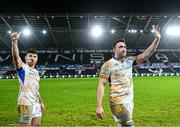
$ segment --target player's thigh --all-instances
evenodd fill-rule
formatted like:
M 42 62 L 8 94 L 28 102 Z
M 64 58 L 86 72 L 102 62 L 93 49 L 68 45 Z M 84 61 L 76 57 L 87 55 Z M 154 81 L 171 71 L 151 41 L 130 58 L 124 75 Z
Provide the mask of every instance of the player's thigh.
M 33 108 L 32 105 L 18 105 L 19 120 L 20 127 L 21 126 L 30 125 L 32 117 L 32 112 Z
M 121 104 L 116 104 L 118 105 L 110 105 L 111 110 L 114 117 L 115 121 L 122 125 L 129 125 L 127 126 L 131 125 L 129 126 L 133 125 L 132 114 L 131 109 L 130 111 L 129 106 Z
M 33 105 L 33 110 L 32 121 L 32 125 L 35 126 L 39 126 L 41 123 L 41 117 L 42 115 L 41 106 L 38 102 Z

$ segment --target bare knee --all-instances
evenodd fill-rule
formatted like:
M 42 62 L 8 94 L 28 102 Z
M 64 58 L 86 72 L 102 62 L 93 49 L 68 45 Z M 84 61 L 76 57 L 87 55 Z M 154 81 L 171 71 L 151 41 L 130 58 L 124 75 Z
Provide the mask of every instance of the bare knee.
M 29 126 L 29 123 L 24 123 L 20 122 L 19 125 L 21 127 Z
M 31 124 L 33 125 L 31 126 L 40 126 L 41 122 L 41 117 L 34 117 L 36 118 L 32 118 Z

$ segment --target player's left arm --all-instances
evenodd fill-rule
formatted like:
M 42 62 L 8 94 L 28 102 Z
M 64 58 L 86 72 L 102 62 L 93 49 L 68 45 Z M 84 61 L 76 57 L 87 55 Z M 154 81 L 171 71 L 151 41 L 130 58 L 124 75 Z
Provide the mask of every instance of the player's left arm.
M 150 46 L 142 53 L 136 56 L 136 62 L 137 64 L 141 63 L 150 57 L 156 50 L 161 38 L 160 29 L 161 28 L 157 25 L 152 25 L 152 28 L 154 32 L 154 39 Z
M 42 112 L 45 112 L 46 108 L 45 110 L 45 106 L 39 93 L 38 98 L 41 105 L 41 108 Z

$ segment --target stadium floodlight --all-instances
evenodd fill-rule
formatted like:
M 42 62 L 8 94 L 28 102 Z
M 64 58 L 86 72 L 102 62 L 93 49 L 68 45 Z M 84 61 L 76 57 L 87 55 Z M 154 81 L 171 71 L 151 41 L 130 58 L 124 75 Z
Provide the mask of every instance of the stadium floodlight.
M 102 35 L 103 31 L 101 27 L 97 25 L 93 27 L 91 33 L 92 31 L 92 35 L 95 37 L 98 37 Z
M 115 31 L 113 28 L 111 31 L 112 34 L 116 32 Z
M 42 30 L 42 33 L 45 34 L 48 32 L 46 30 Z
M 29 36 L 31 33 L 31 31 L 27 28 L 26 27 L 23 31 L 23 33 L 25 36 Z
M 171 26 L 173 27 L 168 27 L 166 30 L 167 35 L 175 36 L 180 35 L 180 27 L 176 26 Z
M 126 31 L 130 33 L 131 31 L 132 30 L 128 30 Z
M 132 33 L 136 33 L 138 31 L 133 29 L 129 31 Z
M 13 33 L 9 30 L 8 33 L 9 34 Z

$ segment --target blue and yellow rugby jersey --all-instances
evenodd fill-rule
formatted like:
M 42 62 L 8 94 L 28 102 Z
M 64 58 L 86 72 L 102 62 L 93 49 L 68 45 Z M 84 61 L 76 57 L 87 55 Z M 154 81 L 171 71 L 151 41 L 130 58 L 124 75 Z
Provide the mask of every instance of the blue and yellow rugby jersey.
M 136 64 L 136 57 L 131 57 L 123 58 L 122 63 L 119 61 L 114 57 L 113 57 L 102 65 L 100 73 L 100 78 L 104 78 L 109 80 L 110 86 L 110 91 L 109 95 L 110 99 L 110 104 L 114 105 L 118 104 L 129 103 L 133 103 L 133 86 L 132 71 L 133 65 Z
M 22 63 L 22 67 L 20 69 L 16 69 L 16 71 L 19 81 L 20 85 L 19 92 L 18 101 L 18 105 L 31 105 L 35 102 L 38 101 L 39 91 L 39 83 L 40 79 L 39 74 L 37 70 L 30 67 L 26 64 Z

